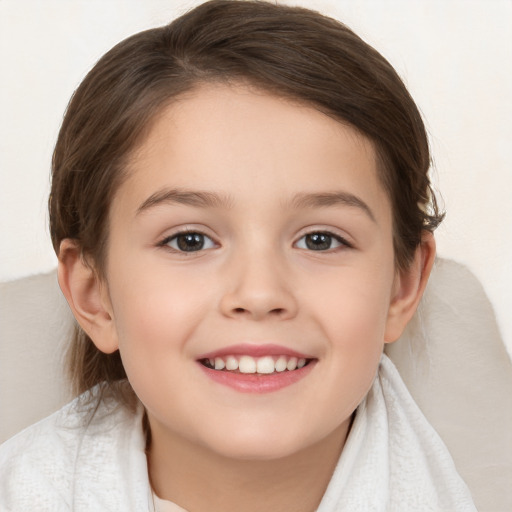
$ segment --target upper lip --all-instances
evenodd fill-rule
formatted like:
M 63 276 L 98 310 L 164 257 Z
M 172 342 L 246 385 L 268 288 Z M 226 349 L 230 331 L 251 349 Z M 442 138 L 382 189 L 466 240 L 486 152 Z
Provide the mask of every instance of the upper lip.
M 275 356 L 287 356 L 308 359 L 314 359 L 313 356 L 296 351 L 287 347 L 274 344 L 250 344 L 246 343 L 227 346 L 198 356 L 198 360 L 205 359 L 212 359 L 218 357 L 233 355 L 247 355 L 252 357 Z

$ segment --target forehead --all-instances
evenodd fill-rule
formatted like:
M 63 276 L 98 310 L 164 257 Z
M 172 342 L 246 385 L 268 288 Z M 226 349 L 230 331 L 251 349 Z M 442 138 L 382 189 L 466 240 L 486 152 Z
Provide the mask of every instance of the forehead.
M 281 196 L 344 189 L 373 203 L 378 215 L 387 215 L 389 208 L 387 197 L 377 176 L 377 160 L 373 144 L 354 128 L 331 118 L 312 107 L 244 85 L 215 85 L 202 85 L 180 97 L 161 111 L 154 121 L 147 135 L 134 153 L 128 164 L 128 177 L 120 188 L 118 196 L 129 199 L 132 205 L 139 204 L 161 187 L 223 191 L 223 195 L 236 201 L 247 202 L 259 194 L 270 200 L 272 196 Z

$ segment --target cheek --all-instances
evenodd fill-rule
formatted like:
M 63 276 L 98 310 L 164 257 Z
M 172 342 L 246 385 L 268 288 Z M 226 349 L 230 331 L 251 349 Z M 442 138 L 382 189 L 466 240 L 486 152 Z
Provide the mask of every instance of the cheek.
M 328 332 L 328 338 L 356 349 L 369 343 L 382 342 L 389 308 L 393 284 L 392 272 L 383 272 L 379 265 L 359 268 L 344 268 L 304 286 L 309 291 L 303 296 L 307 304 L 306 310 L 314 311 L 319 321 Z
M 335 397 L 334 403 L 346 403 L 347 395 L 351 395 L 350 407 L 356 407 L 371 385 L 381 356 L 384 344 L 384 337 L 392 287 L 392 271 L 388 274 L 370 266 L 361 270 L 350 268 L 321 281 L 308 295 L 308 308 L 312 313 L 311 318 L 322 331 L 327 343 L 324 357 L 326 373 L 332 381 L 337 383 L 332 391 Z
M 206 314 L 206 304 L 212 304 L 213 298 L 208 296 L 208 289 L 204 282 L 198 282 L 184 272 L 179 272 L 172 275 L 164 268 L 153 266 L 140 273 L 134 269 L 112 275 L 111 298 L 114 305 L 114 316 L 120 351 L 124 366 L 130 379 L 138 379 L 138 374 L 144 375 L 160 365 L 165 364 L 169 369 L 180 364 L 180 359 L 186 357 L 187 343 Z M 121 278 L 128 274 L 131 279 Z

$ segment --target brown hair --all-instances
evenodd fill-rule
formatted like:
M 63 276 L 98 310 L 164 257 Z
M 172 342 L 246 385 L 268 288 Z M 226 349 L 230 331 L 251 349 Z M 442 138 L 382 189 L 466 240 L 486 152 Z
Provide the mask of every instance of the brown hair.
M 433 231 L 441 220 L 429 179 L 430 156 L 426 132 L 418 109 L 398 75 L 382 56 L 341 23 L 310 10 L 257 1 L 213 0 L 197 7 L 166 26 L 138 33 L 118 44 L 99 60 L 75 92 L 68 106 L 54 152 L 52 164 L 52 188 L 49 204 L 52 242 L 57 253 L 63 238 L 73 238 L 101 277 L 103 272 L 108 232 L 107 220 L 111 201 L 125 175 L 125 167 L 135 146 L 141 141 L 157 113 L 181 94 L 203 82 L 220 81 L 244 81 L 275 94 L 309 104 L 333 118 L 351 124 L 374 143 L 380 162 L 379 176 L 390 197 L 393 211 L 394 247 L 397 268 L 405 268 L 410 262 L 424 230 Z M 71 375 L 78 393 L 102 381 L 110 385 L 126 377 L 119 353 L 103 354 L 78 326 L 70 353 Z

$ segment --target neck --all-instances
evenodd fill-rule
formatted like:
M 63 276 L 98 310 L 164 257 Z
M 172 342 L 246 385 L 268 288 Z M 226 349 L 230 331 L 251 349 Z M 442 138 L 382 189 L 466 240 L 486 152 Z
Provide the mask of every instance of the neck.
M 287 457 L 269 460 L 244 460 L 228 458 L 192 443 L 185 439 L 172 436 L 163 436 L 150 420 L 152 427 L 152 440 L 148 452 L 148 465 L 151 484 L 155 492 L 160 498 L 172 501 L 187 510 L 203 512 L 253 512 L 270 509 L 275 512 L 311 512 L 316 510 L 328 485 L 346 439 L 350 425 L 350 420 L 319 442 Z

